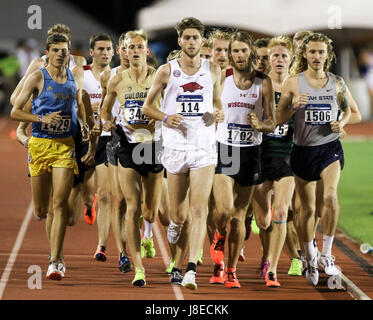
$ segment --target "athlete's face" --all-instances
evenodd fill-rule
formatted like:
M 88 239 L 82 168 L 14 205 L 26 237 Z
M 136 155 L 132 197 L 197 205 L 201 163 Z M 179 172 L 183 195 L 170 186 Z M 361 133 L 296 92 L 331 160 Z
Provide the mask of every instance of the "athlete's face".
M 104 40 L 100 40 L 95 42 L 94 49 L 90 49 L 90 54 L 92 57 L 94 62 L 101 66 L 105 66 L 109 65 L 114 55 L 114 53 L 113 46 L 111 41 Z
M 221 68 L 223 70 L 227 68 L 229 63 L 228 56 L 228 52 L 229 42 L 228 40 L 214 39 L 213 42 L 212 52 L 213 62 L 217 63 Z
M 118 47 L 118 45 L 116 46 L 116 50 L 119 55 L 121 63 L 121 64 L 127 68 L 129 67 L 129 62 L 126 50 L 125 43 L 123 40 Z
M 202 47 L 200 51 L 200 57 L 205 59 L 210 60 L 211 58 L 211 49 L 207 47 Z
M 307 45 L 306 47 L 306 51 L 303 56 L 307 61 L 309 69 L 310 68 L 311 68 L 316 71 L 321 70 L 323 70 L 325 62 L 326 62 L 328 56 L 327 49 L 327 45 L 323 42 L 310 41 Z
M 271 70 L 277 73 L 287 73 L 291 62 L 291 58 L 288 49 L 280 45 L 276 46 L 275 46 L 270 49 L 270 62 Z
M 249 45 L 244 42 L 238 41 L 237 40 L 232 42 L 231 47 L 231 54 L 233 62 L 233 67 L 238 70 L 241 71 L 245 71 L 250 69 L 249 60 L 251 52 Z
M 269 70 L 269 59 L 268 48 L 266 47 L 262 47 L 264 48 L 256 48 L 256 51 L 258 58 L 256 62 L 256 70 L 266 74 Z
M 53 66 L 58 68 L 67 65 L 68 61 L 69 53 L 68 44 L 65 42 L 59 42 L 61 43 L 51 44 L 49 48 L 45 53 L 48 59 L 48 63 Z
M 136 36 L 138 37 L 127 39 L 126 42 L 126 48 L 128 59 L 131 65 L 135 66 L 144 65 L 146 64 L 146 58 L 149 51 L 147 47 L 146 41 L 140 36 Z
M 188 28 L 190 29 L 185 29 L 181 35 L 182 36 L 178 38 L 178 43 L 181 48 L 181 49 L 187 56 L 192 57 L 199 55 L 202 46 L 204 42 L 204 40 L 198 30 L 193 28 Z

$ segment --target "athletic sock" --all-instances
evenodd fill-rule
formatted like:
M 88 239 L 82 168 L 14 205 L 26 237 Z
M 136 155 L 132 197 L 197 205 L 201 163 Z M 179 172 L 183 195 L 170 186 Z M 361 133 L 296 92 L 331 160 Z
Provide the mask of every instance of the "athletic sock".
M 153 223 L 151 223 L 144 219 L 143 221 L 144 223 L 144 238 L 148 238 L 148 237 L 152 238 L 153 237 L 152 230 Z
M 196 265 L 195 263 L 189 262 L 187 266 L 187 268 L 186 272 L 191 271 L 197 272 L 196 271 Z
M 331 251 L 334 238 L 334 236 L 329 236 L 324 234 L 323 236 L 323 240 L 322 253 L 320 253 L 324 256 L 331 255 Z
M 315 248 L 313 244 L 313 241 L 309 241 L 311 242 L 304 242 L 304 245 L 306 253 L 307 259 L 311 260 L 315 257 L 316 251 L 315 253 Z

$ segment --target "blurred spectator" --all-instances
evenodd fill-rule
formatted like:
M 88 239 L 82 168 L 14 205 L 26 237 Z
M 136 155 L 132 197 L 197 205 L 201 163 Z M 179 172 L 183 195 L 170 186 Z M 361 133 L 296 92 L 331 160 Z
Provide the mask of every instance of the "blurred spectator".
M 38 43 L 35 39 L 31 38 L 26 40 L 22 39 L 19 40 L 16 47 L 15 52 L 16 55 L 20 64 L 19 77 L 20 78 L 22 78 L 26 72 L 27 69 L 33 60 L 40 57 L 40 53 L 38 49 Z
M 9 100 L 10 96 L 16 85 L 18 80 L 18 73 L 20 66 L 18 59 L 15 55 L 10 55 L 6 52 L 0 52 L 0 114 L 9 113 L 11 108 Z
M 373 43 L 371 43 L 366 47 L 361 49 L 358 61 L 359 63 L 360 72 L 361 72 L 365 80 L 367 85 L 370 98 L 371 115 L 373 115 Z

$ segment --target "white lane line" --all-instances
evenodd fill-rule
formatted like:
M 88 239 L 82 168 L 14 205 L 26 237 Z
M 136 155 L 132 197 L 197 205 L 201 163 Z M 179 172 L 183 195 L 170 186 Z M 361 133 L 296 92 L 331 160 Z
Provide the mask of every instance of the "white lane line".
M 344 288 L 345 287 L 347 292 L 355 299 L 360 300 L 373 300 L 368 296 L 358 287 L 348 278 L 342 273 L 341 275 L 343 283 Z
M 170 258 L 164 242 L 157 222 L 157 219 L 153 225 L 153 227 L 154 233 L 161 251 L 161 253 L 165 267 L 167 268 L 168 267 L 170 262 Z M 177 286 L 171 285 L 172 288 L 174 292 L 177 301 L 178 300 L 184 300 L 184 297 L 182 293 L 180 288 Z
M 25 235 L 30 221 L 32 216 L 33 206 L 32 201 L 31 201 L 28 208 L 20 229 L 17 236 L 16 240 L 11 252 L 6 266 L 3 272 L 0 282 L 0 300 L 2 300 L 4 292 L 15 262 L 19 251 L 23 241 Z

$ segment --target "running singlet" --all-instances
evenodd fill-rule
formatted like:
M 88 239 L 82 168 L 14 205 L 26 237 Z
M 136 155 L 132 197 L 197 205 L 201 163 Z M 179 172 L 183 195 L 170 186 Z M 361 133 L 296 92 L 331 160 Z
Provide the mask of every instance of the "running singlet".
M 216 142 L 215 131 L 215 127 L 213 119 L 213 82 L 211 74 L 209 61 L 205 59 L 201 59 L 201 68 L 193 75 L 188 75 L 184 73 L 179 64 L 177 59 L 169 61 L 171 71 L 168 83 L 164 91 L 163 106 L 163 110 L 167 115 L 176 114 L 181 114 L 184 118 L 178 128 L 173 128 L 162 122 L 162 130 L 163 146 L 173 149 L 180 150 L 195 150 L 202 149 L 210 151 L 214 151 Z
M 112 117 L 116 119 L 115 123 L 116 125 L 120 125 L 121 127 L 125 127 L 125 123 L 122 110 L 120 106 L 119 100 L 116 97 L 114 104 L 112 108 Z M 111 73 L 109 81 L 115 76 L 119 67 L 116 67 L 111 69 Z
M 84 67 L 83 65 L 84 72 L 83 85 L 82 89 L 86 91 L 89 96 L 92 107 L 96 104 L 98 108 L 98 112 L 94 112 L 95 121 L 97 121 L 100 111 L 99 107 L 101 102 L 102 94 L 102 88 L 100 82 L 94 76 L 92 72 L 91 67 L 90 65 L 85 65 Z M 109 136 L 112 134 L 109 132 L 107 132 L 103 130 L 100 136 Z
M 291 118 L 288 122 L 282 125 L 276 126 L 275 130 L 271 133 L 263 134 L 262 151 L 262 158 L 272 158 L 274 157 L 279 158 L 287 157 L 290 155 L 293 142 L 293 134 L 294 132 L 293 121 Z M 281 96 L 281 92 L 274 92 L 276 109 L 277 107 Z
M 224 144 L 239 147 L 248 147 L 258 145 L 262 142 L 262 133 L 255 130 L 250 126 L 247 119 L 248 115 L 253 112 L 257 115 L 258 119 L 262 119 L 263 115 L 263 109 L 262 102 L 263 98 L 262 93 L 262 86 L 263 78 L 262 74 L 257 73 L 250 88 L 246 90 L 239 89 L 234 82 L 233 74 L 226 78 L 221 98 L 225 117 L 223 123 L 218 123 L 217 132 L 217 141 Z
M 339 138 L 339 133 L 333 133 L 330 126 L 330 122 L 337 120 L 339 108 L 337 102 L 337 92 L 334 77 L 332 73 L 327 72 L 328 81 L 324 87 L 320 89 L 317 89 L 310 86 L 303 72 L 298 75 L 299 87 L 299 93 L 305 93 L 303 92 L 309 93 L 307 106 L 298 108 L 294 115 L 294 144 L 301 146 L 314 146 L 326 144 Z
M 122 89 L 118 97 L 119 102 L 122 109 L 124 122 L 125 122 L 124 131 L 126 135 L 128 142 L 133 143 L 150 142 L 154 140 L 154 134 L 155 130 L 154 125 L 149 125 L 149 120 L 142 112 L 142 108 L 149 91 L 152 85 L 156 72 L 155 68 L 149 67 L 147 75 L 144 82 L 140 84 L 132 80 L 128 70 L 122 71 L 122 78 L 120 86 Z M 154 105 L 159 109 L 160 107 L 160 101 L 158 98 Z
M 44 85 L 42 91 L 39 96 L 32 101 L 32 113 L 39 115 L 47 115 L 53 112 L 61 111 L 62 118 L 58 124 L 54 125 L 43 123 L 32 123 L 32 136 L 39 138 L 47 138 L 51 139 L 60 138 L 66 138 L 71 136 L 75 133 L 77 128 L 76 107 L 76 102 L 75 97 L 77 90 L 74 78 L 70 70 L 66 69 L 68 77 L 67 81 L 65 83 L 61 84 L 54 81 L 45 68 L 41 68 L 44 78 Z

